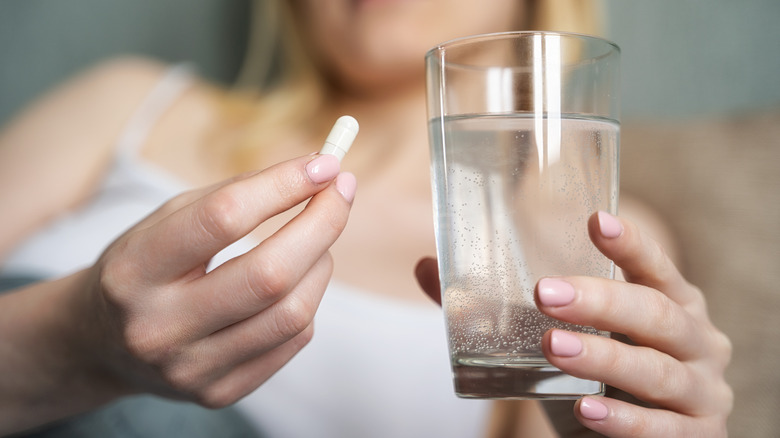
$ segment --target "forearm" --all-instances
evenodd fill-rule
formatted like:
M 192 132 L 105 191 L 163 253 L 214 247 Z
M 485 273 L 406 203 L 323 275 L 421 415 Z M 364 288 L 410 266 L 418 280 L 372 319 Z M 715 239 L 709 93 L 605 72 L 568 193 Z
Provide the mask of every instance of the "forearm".
M 85 271 L 56 281 L 43 282 L 0 296 L 0 435 L 22 430 L 92 409 L 121 395 L 123 391 L 117 384 L 118 380 L 109 375 L 98 346 L 100 334 L 90 333 L 96 315 L 90 313 L 83 292 L 89 272 Z

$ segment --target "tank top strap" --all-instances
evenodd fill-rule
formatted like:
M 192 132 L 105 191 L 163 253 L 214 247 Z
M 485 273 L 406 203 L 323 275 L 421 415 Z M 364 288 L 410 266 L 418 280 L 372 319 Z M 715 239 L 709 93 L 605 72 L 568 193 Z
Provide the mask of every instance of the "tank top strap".
M 192 66 L 188 64 L 177 64 L 168 69 L 134 112 L 118 138 L 116 145 L 118 155 L 129 157 L 136 157 L 152 129 L 161 117 L 173 104 L 194 82 L 195 75 Z

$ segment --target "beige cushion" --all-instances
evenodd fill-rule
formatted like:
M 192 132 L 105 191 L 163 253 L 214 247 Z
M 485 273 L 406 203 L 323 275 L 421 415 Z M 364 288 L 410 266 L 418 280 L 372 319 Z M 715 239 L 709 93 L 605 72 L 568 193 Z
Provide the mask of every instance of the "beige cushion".
M 688 279 L 705 292 L 713 322 L 730 337 L 734 346 L 734 356 L 726 375 L 736 394 L 735 407 L 729 422 L 730 437 L 775 437 L 780 431 L 780 416 L 776 412 L 780 404 L 780 267 L 780 109 L 715 119 L 674 122 L 625 122 L 622 129 L 621 144 L 621 189 L 643 200 L 665 217 L 680 246 L 682 268 Z

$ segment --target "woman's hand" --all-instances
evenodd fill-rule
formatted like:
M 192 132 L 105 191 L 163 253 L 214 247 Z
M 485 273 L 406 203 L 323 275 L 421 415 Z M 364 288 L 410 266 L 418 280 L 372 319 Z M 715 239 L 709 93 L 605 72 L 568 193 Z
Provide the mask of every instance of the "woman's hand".
M 34 404 L 47 397 L 48 408 L 35 411 L 39 422 L 90 409 L 87 399 L 97 404 L 125 394 L 145 392 L 197 402 L 208 407 L 221 407 L 235 402 L 262 384 L 308 342 L 312 335 L 312 321 L 333 269 L 328 250 L 345 227 L 355 189 L 354 175 L 339 172 L 339 161 L 332 155 L 302 157 L 201 190 L 189 192 L 175 198 L 121 236 L 104 253 L 94 267 L 63 280 L 37 285 L 2 298 L 17 309 L 17 317 L 3 320 L 19 334 L 9 340 L 27 345 L 12 349 L 19 379 L 31 382 L 45 374 L 63 395 L 42 383 L 15 386 L 17 411 L 11 399 L 2 416 L 10 419 L 26 409 L 24 401 Z M 264 221 L 310 198 L 308 204 L 299 214 L 250 251 L 207 273 L 207 264 L 217 252 L 256 229 Z M 35 419 L 17 421 L 16 430 L 35 424 Z
M 609 437 L 653 437 L 664 436 L 709 437 L 726 436 L 726 420 L 732 408 L 733 396 L 731 389 L 724 379 L 724 371 L 730 360 L 731 346 L 727 337 L 713 326 L 709 319 L 703 294 L 684 279 L 658 244 L 640 232 L 634 224 L 602 212 L 591 216 L 588 225 L 591 239 L 598 249 L 621 268 L 627 281 L 588 277 L 561 277 L 540 279 L 535 294 L 538 307 L 543 313 L 560 320 L 627 335 L 633 341 L 632 345 L 612 339 L 554 329 L 545 333 L 542 343 L 545 355 L 551 364 L 574 376 L 604 382 L 655 406 L 648 408 L 605 397 L 585 397 L 575 404 L 575 416 L 585 426 Z M 418 278 L 425 291 L 438 300 L 438 282 L 435 277 L 435 264 L 429 258 L 418 265 Z
M 543 336 L 543 348 L 548 361 L 564 371 L 578 377 L 605 382 L 657 407 L 650 409 L 603 397 L 586 397 L 575 404 L 575 414 L 583 425 L 608 436 L 666 436 L 709 437 L 726 436 L 726 420 L 732 408 L 733 396 L 731 389 L 724 379 L 724 371 L 730 360 L 731 346 L 727 337 L 713 326 L 709 319 L 703 294 L 685 280 L 658 244 L 640 232 L 634 224 L 602 212 L 591 217 L 588 224 L 591 239 L 600 251 L 622 269 L 627 282 L 586 277 L 543 278 L 536 287 L 537 305 L 543 313 L 561 320 L 627 335 L 635 345 L 630 345 L 611 339 L 556 330 L 550 331 Z
M 211 188 L 182 195 L 132 229 L 108 249 L 94 270 L 93 296 L 112 331 L 108 341 L 121 348 L 114 366 L 138 389 L 196 401 L 211 408 L 229 405 L 258 387 L 305 345 L 312 335 L 311 323 L 332 271 L 332 261 L 328 250 L 345 227 L 354 190 L 354 176 L 339 173 L 338 159 L 328 154 L 289 161 L 255 174 L 246 175 Z M 217 252 L 247 234 L 268 219 L 310 198 L 305 210 L 249 252 L 230 261 L 206 274 L 207 263 Z

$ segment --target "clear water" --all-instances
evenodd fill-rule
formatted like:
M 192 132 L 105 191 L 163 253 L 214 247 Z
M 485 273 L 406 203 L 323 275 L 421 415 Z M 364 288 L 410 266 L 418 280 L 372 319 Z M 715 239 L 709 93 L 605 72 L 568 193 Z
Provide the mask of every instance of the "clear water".
M 539 277 L 551 275 L 584 275 L 609 277 L 613 275 L 613 265 L 592 246 L 587 233 L 587 217 L 597 210 L 617 211 L 619 126 L 611 120 L 576 118 L 534 120 L 531 116 L 489 116 L 473 115 L 432 120 L 433 168 L 437 246 L 451 354 L 456 373 L 464 367 L 523 367 L 551 371 L 541 352 L 541 336 L 552 327 L 595 333 L 594 329 L 560 323 L 539 313 L 533 301 L 533 288 Z M 446 143 L 446 154 L 440 145 Z

